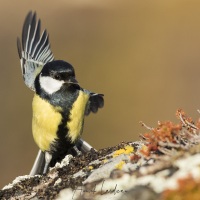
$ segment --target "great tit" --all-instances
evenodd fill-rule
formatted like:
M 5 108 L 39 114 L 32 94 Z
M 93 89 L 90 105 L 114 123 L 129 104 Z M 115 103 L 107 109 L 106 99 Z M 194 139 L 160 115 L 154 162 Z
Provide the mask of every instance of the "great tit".
M 96 113 L 98 109 L 103 107 L 104 103 L 103 94 L 94 93 L 82 88 L 81 87 L 76 79 L 73 66 L 69 63 L 62 60 L 55 60 L 52 52 L 50 48 L 49 37 L 47 32 L 45 29 L 40 35 L 41 21 L 36 19 L 36 13 L 29 12 L 25 19 L 23 27 L 21 41 L 17 37 L 17 45 L 21 66 L 22 74 L 26 85 L 35 92 L 32 104 L 33 113 L 32 122 L 32 131 L 34 140 L 40 149 L 38 157 L 44 157 L 45 164 L 40 163 L 43 173 L 47 172 L 49 166 L 55 165 L 55 162 L 60 161 L 64 156 L 70 152 L 70 149 L 78 143 L 84 144 L 84 141 L 80 139 L 83 130 L 84 116 L 90 114 L 90 112 Z M 39 172 L 37 170 L 31 173 L 33 175 Z

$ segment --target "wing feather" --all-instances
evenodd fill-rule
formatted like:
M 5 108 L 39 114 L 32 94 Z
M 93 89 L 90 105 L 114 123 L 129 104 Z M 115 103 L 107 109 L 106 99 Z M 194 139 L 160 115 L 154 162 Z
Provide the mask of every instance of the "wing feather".
M 21 42 L 19 38 L 17 38 L 17 47 L 20 60 L 22 73 L 25 83 L 28 87 L 34 91 L 35 91 L 35 89 L 34 82 L 36 77 L 41 70 L 44 65 L 49 62 L 54 60 L 54 57 L 52 52 L 50 48 L 49 37 L 49 36 L 46 30 L 43 31 L 41 35 L 40 36 L 41 27 L 41 23 L 40 19 L 38 20 L 37 21 L 36 12 L 35 13 L 29 12 L 26 17 L 24 23 L 22 31 L 22 35 Z
M 89 115 L 91 112 L 95 113 L 99 110 L 98 109 L 103 107 L 104 105 L 104 97 L 103 99 L 104 95 L 102 94 L 94 93 L 86 90 L 84 89 L 83 88 L 84 92 L 89 93 L 90 97 L 89 96 L 89 100 L 86 107 L 85 114 L 85 115 Z
M 32 17 L 32 12 L 29 12 L 25 19 L 22 31 L 22 48 L 24 52 L 25 48 L 28 32 L 29 26 L 29 25 L 31 21 Z

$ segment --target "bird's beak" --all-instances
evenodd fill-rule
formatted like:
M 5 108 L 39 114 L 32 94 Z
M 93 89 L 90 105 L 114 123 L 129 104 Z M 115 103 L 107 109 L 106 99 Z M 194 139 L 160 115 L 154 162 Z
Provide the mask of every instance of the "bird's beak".
M 73 77 L 72 77 L 67 81 L 65 82 L 69 84 L 78 85 L 79 87 L 78 81 Z
M 74 78 L 71 78 L 66 82 L 69 83 L 73 84 L 78 85 L 78 81 Z

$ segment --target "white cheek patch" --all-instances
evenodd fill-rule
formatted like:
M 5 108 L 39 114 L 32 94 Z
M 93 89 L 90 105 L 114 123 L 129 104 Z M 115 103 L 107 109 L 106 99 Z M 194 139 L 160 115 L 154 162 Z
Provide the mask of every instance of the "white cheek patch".
M 48 93 L 48 94 L 52 94 L 58 91 L 62 86 L 64 82 L 65 81 L 62 81 L 56 80 L 50 77 L 46 76 L 41 76 L 40 74 L 39 80 L 41 88 L 45 90 L 44 91 Z

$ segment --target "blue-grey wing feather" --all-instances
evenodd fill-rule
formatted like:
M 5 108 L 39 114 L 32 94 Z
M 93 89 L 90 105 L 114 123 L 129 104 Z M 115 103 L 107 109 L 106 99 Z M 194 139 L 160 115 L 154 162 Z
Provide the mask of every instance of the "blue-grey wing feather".
M 21 42 L 19 38 L 17 40 L 17 46 L 20 59 L 22 73 L 25 83 L 28 87 L 34 91 L 35 91 L 35 88 L 34 83 L 36 76 L 41 72 L 42 68 L 46 63 L 54 60 L 54 57 L 52 52 L 50 48 L 49 38 L 48 34 L 46 30 L 43 31 L 41 35 L 40 34 L 41 28 L 41 24 L 40 19 L 36 21 L 36 13 L 29 12 L 24 22 L 24 23 L 22 31 L 22 37 Z

